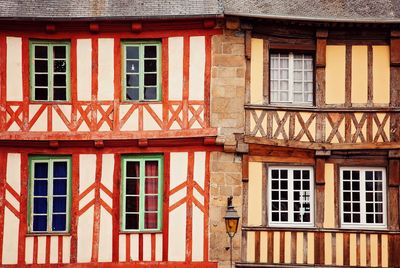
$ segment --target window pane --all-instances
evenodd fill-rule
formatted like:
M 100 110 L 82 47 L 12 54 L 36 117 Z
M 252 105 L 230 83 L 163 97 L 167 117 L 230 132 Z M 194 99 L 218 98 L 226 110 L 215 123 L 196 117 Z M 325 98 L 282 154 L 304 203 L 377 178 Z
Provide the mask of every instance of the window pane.
M 35 45 L 35 58 L 42 58 L 46 59 L 48 58 L 47 53 L 47 46 L 41 46 Z
M 157 47 L 155 46 L 145 46 L 145 58 L 156 58 L 157 56 Z
M 144 99 L 148 100 L 152 100 L 157 98 L 157 88 L 155 87 L 146 87 L 144 93 Z
M 53 197 L 53 212 L 66 212 L 66 204 L 67 198 L 65 197 Z
M 288 220 L 288 213 L 281 213 L 281 221 L 283 222 L 287 222 Z
M 33 217 L 33 231 L 46 231 L 47 229 L 47 216 L 40 216 L 36 215 L 34 216 Z
M 66 75 L 64 74 L 55 74 L 54 77 L 54 86 L 66 86 Z
M 158 179 L 156 178 L 146 178 L 145 181 L 145 190 L 146 194 L 157 194 L 158 192 Z
M 281 92 L 280 97 L 280 101 L 288 101 L 288 93 L 286 92 Z
M 34 205 L 33 212 L 36 214 L 46 214 L 47 212 L 47 198 L 34 198 Z
M 129 100 L 139 100 L 139 89 L 137 88 L 127 88 L 126 91 L 126 99 Z
M 48 163 L 34 163 L 34 177 L 37 178 L 47 178 L 48 174 Z
M 156 229 L 158 224 L 157 213 L 145 213 L 144 226 L 145 229 Z
M 35 100 L 46 100 L 48 99 L 48 95 L 47 88 L 35 88 Z
M 158 209 L 158 196 L 146 196 L 145 199 L 145 211 L 157 211 Z
M 279 220 L 279 213 L 275 213 L 277 212 L 273 213 L 272 214 L 272 221 L 278 222 Z
M 126 214 L 125 228 L 131 230 L 135 230 L 139 229 L 139 215 L 137 214 Z
M 126 75 L 126 86 L 131 86 L 138 87 L 139 85 L 139 75 L 137 74 L 135 75 Z
M 66 72 L 66 61 L 64 60 L 55 60 L 54 63 L 54 72 Z
M 66 195 L 67 193 L 67 180 L 65 179 L 55 179 L 53 182 L 53 194 L 56 195 Z
M 54 58 L 59 59 L 65 59 L 66 57 L 66 46 L 54 46 Z
M 66 88 L 54 88 L 53 91 L 54 89 L 54 94 L 53 99 L 56 100 L 65 100 L 67 99 L 66 94 Z
M 136 161 L 130 161 L 126 162 L 126 176 L 129 177 L 139 177 L 140 175 L 140 163 Z
M 47 72 L 48 70 L 48 64 L 47 60 L 35 60 L 35 72 Z
M 126 199 L 126 212 L 139 212 L 139 196 L 127 196 Z
M 126 49 L 126 58 L 129 59 L 138 59 L 139 57 L 139 47 L 129 46 L 127 46 Z
M 48 75 L 46 74 L 35 74 L 35 86 L 48 86 Z
M 144 77 L 144 85 L 147 86 L 157 85 L 157 74 L 145 74 Z
M 129 73 L 138 73 L 139 71 L 139 61 L 133 60 L 127 60 L 126 63 L 126 72 Z
M 56 178 L 66 178 L 67 176 L 67 162 L 54 162 L 53 167 L 53 176 Z
M 155 60 L 145 60 L 144 63 L 144 71 L 147 72 L 156 72 L 157 70 L 157 61 Z
M 140 187 L 140 180 L 138 179 L 126 179 L 126 194 L 128 194 L 139 195 Z
M 47 190 L 48 184 L 47 180 L 35 180 L 34 183 L 34 196 L 46 196 L 47 194 Z
M 57 215 L 53 215 L 52 220 L 52 230 L 55 231 L 65 231 L 66 229 L 66 215 L 64 214 L 55 214 Z

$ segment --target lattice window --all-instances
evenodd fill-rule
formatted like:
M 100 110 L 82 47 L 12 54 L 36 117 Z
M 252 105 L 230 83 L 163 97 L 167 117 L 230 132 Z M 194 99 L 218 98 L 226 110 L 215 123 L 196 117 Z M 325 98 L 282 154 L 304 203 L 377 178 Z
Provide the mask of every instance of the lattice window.
M 386 227 L 386 179 L 385 170 L 381 168 L 341 168 L 340 172 L 341 176 L 341 204 L 342 226 L 349 227 L 371 226 L 380 227 Z
M 311 167 L 269 167 L 268 173 L 269 209 L 269 225 L 291 225 L 293 224 L 305 226 L 313 226 L 314 202 L 314 190 L 313 171 Z
M 312 105 L 313 101 L 313 60 L 312 55 L 288 53 L 272 53 L 270 59 L 271 63 L 270 72 L 271 79 L 270 80 L 271 103 L 288 103 L 304 105 Z
M 69 100 L 70 74 L 70 44 L 67 42 L 31 41 L 30 46 L 31 68 L 30 72 L 31 78 L 31 99 L 38 101 L 65 101 Z
M 156 101 L 161 99 L 161 42 L 145 42 L 141 43 L 135 42 L 124 42 L 122 46 L 123 50 L 123 79 L 122 79 L 124 99 L 132 101 Z
M 30 158 L 29 204 L 30 211 L 29 224 L 29 231 L 36 233 L 65 232 L 69 232 L 70 225 L 71 187 L 71 174 L 70 169 L 71 161 L 70 157 L 35 156 Z
M 157 231 L 161 230 L 162 223 L 163 169 L 162 155 L 148 155 L 146 156 L 127 156 L 123 158 L 122 191 L 121 195 L 122 197 L 122 231 Z

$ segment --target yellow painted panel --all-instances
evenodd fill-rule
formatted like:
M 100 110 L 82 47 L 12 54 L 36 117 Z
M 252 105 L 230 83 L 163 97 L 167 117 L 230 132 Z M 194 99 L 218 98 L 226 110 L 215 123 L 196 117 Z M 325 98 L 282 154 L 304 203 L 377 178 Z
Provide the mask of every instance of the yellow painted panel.
M 273 249 L 273 262 L 275 263 L 279 263 L 280 261 L 280 232 L 274 232 L 273 239 L 273 244 L 274 242 Z
M 247 261 L 250 262 L 254 262 L 255 260 L 255 232 L 247 232 Z
M 326 104 L 339 104 L 345 102 L 345 73 L 346 51 L 346 47 L 343 45 L 333 46 L 327 46 L 326 49 Z
M 267 254 L 268 252 L 268 232 L 261 232 L 260 235 L 260 262 L 267 262 L 268 258 Z
M 309 124 L 308 130 L 313 138 L 315 139 L 315 132 L 316 134 L 315 128 L 316 124 L 316 120 L 315 117 L 310 125 Z M 295 125 L 295 135 L 297 136 L 302 130 L 303 129 L 298 120 L 296 120 Z M 300 115 L 304 122 L 305 124 L 312 114 L 313 113 L 309 113 L 301 112 Z M 301 138 L 300 141 L 305 141 L 309 142 L 310 141 L 308 137 L 304 134 Z
M 248 225 L 256 226 L 260 226 L 262 223 L 262 190 L 263 192 L 262 185 L 262 162 L 249 162 L 249 183 L 248 190 L 250 194 L 248 196 Z
M 341 233 L 336 233 L 336 265 L 343 265 L 343 234 Z
M 389 46 L 373 46 L 373 103 L 389 103 L 390 97 L 390 51 Z
M 351 78 L 352 78 L 351 85 L 351 103 L 366 103 L 368 99 L 368 46 L 352 46 L 352 64 L 351 71 L 352 69 Z
M 307 263 L 310 264 L 314 264 L 314 233 L 309 232 L 307 235 Z
M 303 233 L 301 232 L 297 232 L 296 247 L 296 263 L 301 264 L 303 263 Z
M 324 236 L 324 242 L 325 260 L 325 264 L 327 265 L 331 265 L 332 263 L 332 234 L 330 233 L 325 233 Z
M 324 213 L 324 220 L 323 227 L 326 228 L 334 228 L 335 226 L 335 207 L 334 203 L 335 193 L 334 187 L 335 189 L 334 176 L 334 164 L 325 164 L 325 193 L 324 208 L 325 206 Z
M 291 263 L 291 232 L 285 232 L 285 242 L 284 246 L 285 258 L 285 263 Z
M 261 39 L 251 38 L 251 71 L 250 88 L 251 104 L 262 104 L 264 100 L 263 93 L 263 40 Z
M 382 235 L 381 241 L 382 253 L 382 267 L 388 267 L 388 236 L 386 235 Z
M 366 266 L 366 258 L 367 254 L 366 249 L 366 234 L 360 234 L 360 265 L 362 266 Z
M 350 235 L 350 264 L 351 266 L 355 266 L 357 263 L 356 256 L 357 245 L 356 234 L 352 233 Z
M 376 234 L 371 234 L 370 236 L 370 240 L 371 258 L 371 266 L 373 267 L 377 267 L 378 265 L 378 235 Z

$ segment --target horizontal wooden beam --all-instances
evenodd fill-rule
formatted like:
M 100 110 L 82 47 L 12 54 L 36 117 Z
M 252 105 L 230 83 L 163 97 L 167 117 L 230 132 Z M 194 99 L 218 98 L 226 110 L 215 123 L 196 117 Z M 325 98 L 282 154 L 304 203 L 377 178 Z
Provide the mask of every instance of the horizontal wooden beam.
M 346 108 L 342 107 L 317 107 L 295 106 L 284 106 L 268 105 L 262 104 L 264 105 L 258 105 L 252 104 L 250 105 L 245 105 L 245 109 L 250 110 L 261 110 L 284 111 L 290 111 L 305 112 L 328 113 L 332 112 L 333 113 L 339 113 L 344 112 L 353 113 L 362 112 L 366 113 L 370 112 L 373 113 L 377 112 L 382 113 L 400 113 L 400 108 L 388 107 L 350 107 Z

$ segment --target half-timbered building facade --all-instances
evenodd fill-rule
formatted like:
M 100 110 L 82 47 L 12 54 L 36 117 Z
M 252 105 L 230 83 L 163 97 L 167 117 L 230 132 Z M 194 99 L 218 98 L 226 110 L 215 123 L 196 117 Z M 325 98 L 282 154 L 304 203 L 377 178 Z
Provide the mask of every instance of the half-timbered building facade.
M 226 27 L 241 34 L 245 40 L 246 76 L 245 132 L 243 140 L 248 146 L 248 153 L 243 155 L 243 195 L 242 248 L 241 259 L 235 267 L 315 267 L 400 267 L 399 189 L 400 181 L 399 126 L 400 110 L 400 30 L 399 4 L 395 1 L 349 1 L 345 3 L 336 1 L 226 1 L 225 11 Z
M 83 264 L 87 267 L 100 265 L 124 265 L 172 267 L 216 267 L 216 263 L 209 261 L 209 223 L 210 155 L 223 149 L 216 144 L 217 129 L 210 124 L 211 39 L 222 32 L 216 28 L 217 18 L 221 16 L 221 8 L 215 1 L 135 1 L 33 1 L 24 3 L 16 1 L 1 1 L 0 48 L 0 266 Z

